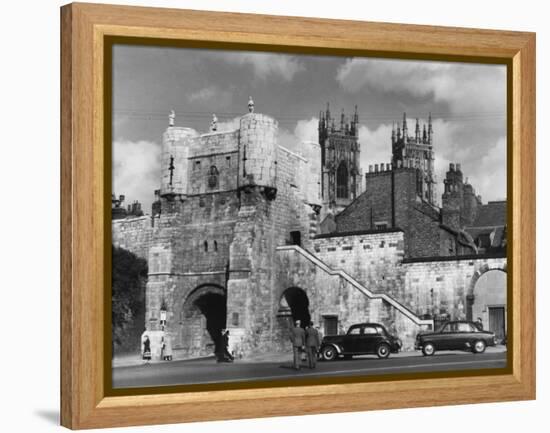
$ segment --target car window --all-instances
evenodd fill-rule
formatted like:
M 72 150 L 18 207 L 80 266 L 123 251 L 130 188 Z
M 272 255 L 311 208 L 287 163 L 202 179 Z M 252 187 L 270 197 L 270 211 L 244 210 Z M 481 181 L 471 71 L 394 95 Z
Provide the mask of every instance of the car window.
M 442 327 L 441 332 L 445 333 L 452 332 L 453 332 L 452 327 L 453 324 L 449 323 L 448 323 Z
M 377 329 L 378 334 L 383 335 L 387 335 L 387 333 L 385 329 L 381 326 L 376 326 L 376 331 Z
M 467 323 L 458 323 L 458 332 L 474 332 L 475 330 L 473 326 L 471 324 Z
M 361 328 L 359 327 L 352 327 L 354 328 L 350 328 L 348 332 L 348 335 L 359 335 L 361 330 Z
M 378 333 L 375 327 L 370 326 L 366 326 L 364 329 L 364 334 L 370 335 L 374 335 Z

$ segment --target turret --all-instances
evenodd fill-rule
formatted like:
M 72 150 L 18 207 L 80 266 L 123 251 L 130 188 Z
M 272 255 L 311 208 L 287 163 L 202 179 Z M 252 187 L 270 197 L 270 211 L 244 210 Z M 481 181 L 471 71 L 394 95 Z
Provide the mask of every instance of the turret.
M 189 148 L 193 139 L 198 135 L 196 131 L 190 128 L 181 127 L 175 126 L 176 113 L 172 109 L 169 116 L 169 125 L 163 134 L 162 142 L 161 161 L 161 182 L 160 195 L 172 197 L 176 195 L 183 197 L 187 194 L 187 176 L 188 156 Z
M 243 116 L 240 120 L 240 134 L 239 149 L 241 162 L 239 172 L 239 187 L 260 187 L 266 193 L 266 197 L 270 198 L 274 198 L 276 193 L 276 157 L 277 153 L 278 125 L 274 119 L 266 115 L 254 113 L 254 104 L 252 101 L 252 109 L 249 99 L 249 113 Z
M 432 120 L 431 113 L 429 113 L 428 126 L 428 139 L 427 141 L 429 145 L 432 145 L 433 133 L 432 124 Z
M 358 107 L 359 106 L 355 105 L 355 109 L 353 119 L 352 133 L 356 136 L 358 137 L 359 124 Z
M 408 137 L 408 133 L 406 117 L 406 113 L 403 113 L 403 124 L 402 128 L 403 130 L 403 134 L 402 134 L 405 141 L 407 141 Z
M 420 119 L 416 118 L 415 136 L 415 141 L 418 143 L 420 140 L 420 129 L 419 120 Z

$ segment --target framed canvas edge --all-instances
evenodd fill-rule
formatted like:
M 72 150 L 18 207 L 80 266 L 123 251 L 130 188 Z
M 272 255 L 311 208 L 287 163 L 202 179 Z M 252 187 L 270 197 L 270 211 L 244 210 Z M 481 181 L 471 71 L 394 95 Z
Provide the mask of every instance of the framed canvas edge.
M 103 366 L 102 336 L 103 314 L 102 275 L 104 270 L 103 249 L 103 165 L 101 92 L 102 40 L 104 35 L 152 35 L 156 37 L 180 37 L 184 34 L 190 39 L 230 40 L 237 43 L 245 38 L 262 44 L 281 43 L 271 32 L 255 34 L 236 32 L 226 18 L 247 23 L 261 23 L 267 16 L 84 4 L 72 4 L 61 8 L 61 337 L 61 424 L 70 428 L 85 428 L 338 412 L 393 408 L 534 399 L 535 393 L 535 34 L 464 29 L 464 46 L 462 50 L 454 29 L 428 27 L 431 38 L 423 34 L 421 26 L 356 23 L 360 31 L 347 39 L 330 36 L 344 21 L 302 18 L 286 18 L 286 46 L 329 46 L 335 49 L 361 46 L 364 35 L 379 31 L 386 37 L 385 50 L 398 56 L 403 53 L 438 54 L 448 52 L 453 55 L 486 56 L 509 60 L 512 64 L 511 97 L 512 125 L 507 139 L 513 140 L 511 169 L 513 198 L 512 208 L 513 250 L 511 261 L 515 306 L 513 312 L 513 373 L 508 375 L 402 381 L 280 388 L 119 397 L 105 397 L 102 378 Z M 179 30 L 177 17 L 187 13 L 217 22 L 215 30 L 206 31 L 193 27 L 192 20 L 182 20 Z M 455 45 L 442 48 L 440 36 L 454 34 Z M 420 41 L 402 41 L 407 31 L 419 35 Z M 326 39 L 318 35 L 324 23 L 330 30 Z M 154 26 L 142 26 L 151 13 L 155 16 Z M 336 402 L 326 397 L 327 393 L 340 395 Z M 300 34 L 293 34 L 294 23 L 300 23 Z M 243 403 L 252 400 L 256 403 L 243 408 Z M 296 396 L 308 396 L 296 404 Z M 388 42 L 387 35 L 394 33 L 394 39 Z

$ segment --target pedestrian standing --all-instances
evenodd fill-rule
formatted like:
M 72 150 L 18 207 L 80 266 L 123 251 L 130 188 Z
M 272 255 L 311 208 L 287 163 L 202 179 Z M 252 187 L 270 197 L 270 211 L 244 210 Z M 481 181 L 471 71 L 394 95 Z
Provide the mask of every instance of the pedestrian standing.
M 308 363 L 309 368 L 312 369 L 316 368 L 317 357 L 319 348 L 321 342 L 319 333 L 311 321 L 305 331 L 306 335 L 306 347 Z
M 233 355 L 229 352 L 229 329 L 226 329 L 223 335 L 223 343 L 224 359 L 228 362 L 233 362 L 234 359 Z
M 305 332 L 303 328 L 301 328 L 301 321 L 296 319 L 295 325 L 291 333 L 291 339 L 293 347 L 293 366 L 295 370 L 300 370 L 301 356 L 305 349 Z
M 482 318 L 480 317 L 478 317 L 475 323 L 476 327 L 480 330 L 478 331 L 483 331 L 483 325 Z
M 163 360 L 168 361 L 172 361 L 172 350 L 171 339 L 168 335 L 164 337 L 163 344 Z
M 151 354 L 150 341 L 148 336 L 147 335 L 144 337 L 143 346 L 143 350 L 142 357 L 146 364 L 148 364 L 151 359 Z

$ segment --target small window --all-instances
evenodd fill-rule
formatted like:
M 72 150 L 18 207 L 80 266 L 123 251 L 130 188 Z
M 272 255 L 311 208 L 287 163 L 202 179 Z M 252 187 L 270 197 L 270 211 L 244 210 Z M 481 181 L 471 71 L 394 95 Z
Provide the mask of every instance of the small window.
M 381 221 L 379 222 L 375 222 L 375 229 L 378 230 L 384 230 L 388 228 L 388 223 L 385 221 Z
M 209 171 L 208 180 L 208 186 L 211 188 L 216 188 L 218 185 L 218 180 L 219 172 L 216 166 L 211 166 Z
M 201 161 L 195 161 L 194 168 L 196 169 L 200 169 L 201 165 Z
M 359 327 L 353 327 L 348 331 L 348 335 L 360 335 L 361 333 L 361 328 Z
M 454 330 L 451 323 L 448 323 L 443 327 L 441 332 L 446 333 L 454 332 Z
M 218 250 L 218 246 L 217 241 L 214 241 L 214 251 L 217 252 Z
M 231 162 L 231 156 L 226 156 L 226 163 L 229 165 Z
M 375 328 L 371 326 L 366 326 L 364 329 L 363 333 L 367 335 L 374 335 L 378 333 L 376 329 L 377 328 Z
M 208 241 L 205 240 L 203 246 L 204 244 L 204 251 L 207 252 L 208 252 Z
M 468 323 L 458 323 L 458 332 L 475 332 L 475 330 L 473 326 Z
M 299 231 L 292 231 L 290 232 L 291 244 L 294 245 L 301 246 L 301 232 Z
M 235 326 L 239 326 L 239 313 L 235 312 L 233 312 L 232 317 L 232 325 Z

